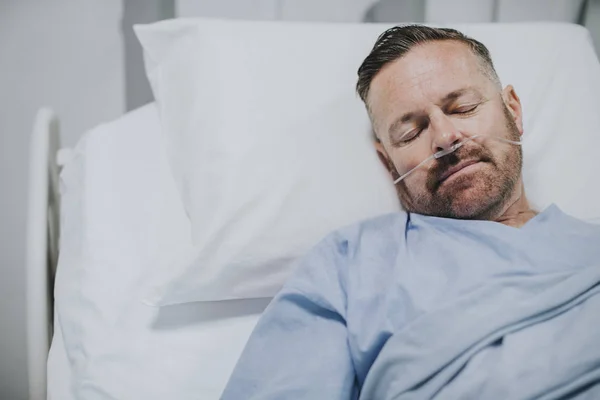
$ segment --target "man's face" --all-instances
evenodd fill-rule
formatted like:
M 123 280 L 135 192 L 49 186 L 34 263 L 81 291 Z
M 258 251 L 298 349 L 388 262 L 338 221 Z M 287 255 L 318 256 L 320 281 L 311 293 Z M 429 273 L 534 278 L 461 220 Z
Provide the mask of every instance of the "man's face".
M 401 58 L 385 66 L 372 80 L 368 101 L 375 130 L 381 142 L 376 146 L 395 179 L 435 153 L 474 135 L 485 135 L 518 140 L 522 132 L 521 109 L 518 97 L 510 86 L 502 91 L 483 71 L 480 61 L 465 44 L 455 41 L 438 41 L 417 46 Z M 468 142 L 455 152 L 434 160 L 417 169 L 396 186 L 403 206 L 407 211 L 449 218 L 488 219 L 501 212 L 513 198 L 520 196 L 522 155 L 520 147 L 494 140 L 483 138 Z

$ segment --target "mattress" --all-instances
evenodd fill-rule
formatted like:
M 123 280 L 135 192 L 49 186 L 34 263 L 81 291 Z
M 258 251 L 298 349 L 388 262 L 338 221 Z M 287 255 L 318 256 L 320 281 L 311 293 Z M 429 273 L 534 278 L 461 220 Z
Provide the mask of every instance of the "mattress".
M 156 107 L 149 104 L 114 121 L 97 127 L 86 134 L 73 151 L 61 174 L 61 250 L 55 286 L 55 329 L 48 361 L 48 399 L 217 399 L 221 392 L 258 318 L 270 299 L 262 299 L 188 304 L 159 308 L 148 307 L 141 301 L 145 289 L 145 272 L 156 263 L 166 264 L 175 254 L 191 245 L 190 228 L 164 155 Z

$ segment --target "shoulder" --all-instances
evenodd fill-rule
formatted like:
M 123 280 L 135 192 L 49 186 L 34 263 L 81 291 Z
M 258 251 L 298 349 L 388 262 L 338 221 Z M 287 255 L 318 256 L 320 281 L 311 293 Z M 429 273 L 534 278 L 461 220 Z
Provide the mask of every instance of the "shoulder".
M 406 212 L 396 212 L 361 221 L 334 231 L 328 235 L 296 262 L 293 274 L 286 283 L 283 290 L 296 290 L 306 293 L 336 293 L 341 296 L 345 296 L 348 275 L 354 265 L 365 265 L 365 260 L 372 260 L 374 255 L 380 256 L 389 255 L 391 251 L 396 251 L 404 240 L 408 216 Z
M 365 249 L 374 250 L 392 244 L 396 246 L 404 240 L 407 224 L 409 220 L 409 214 L 402 211 L 383 215 L 372 218 L 341 228 L 330 235 L 330 240 L 336 243 L 345 256 L 352 257 L 356 256 L 358 252 Z

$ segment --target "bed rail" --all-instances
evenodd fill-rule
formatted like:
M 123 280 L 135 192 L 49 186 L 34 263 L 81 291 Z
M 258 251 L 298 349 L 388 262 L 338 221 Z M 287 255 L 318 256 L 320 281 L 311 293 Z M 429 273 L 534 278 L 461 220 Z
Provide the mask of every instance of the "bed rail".
M 59 166 L 57 162 L 57 153 L 60 148 L 59 120 L 52 110 L 45 108 L 37 112 L 31 140 L 30 157 L 26 269 L 26 299 L 28 386 L 30 400 L 46 400 L 47 359 L 52 336 L 53 306 L 53 286 L 58 256 L 59 225 L 60 217 Z

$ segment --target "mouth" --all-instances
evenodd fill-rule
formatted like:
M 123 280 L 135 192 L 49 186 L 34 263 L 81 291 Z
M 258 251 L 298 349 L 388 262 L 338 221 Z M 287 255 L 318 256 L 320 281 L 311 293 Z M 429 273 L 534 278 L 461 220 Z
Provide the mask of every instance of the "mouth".
M 480 160 L 465 160 L 456 165 L 449 168 L 441 175 L 439 181 L 441 185 L 443 183 L 453 176 L 458 175 L 461 171 L 466 172 L 466 169 L 472 169 L 470 167 L 476 164 L 480 163 Z

